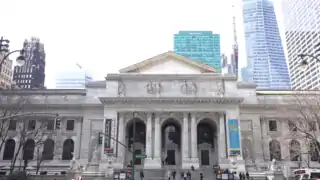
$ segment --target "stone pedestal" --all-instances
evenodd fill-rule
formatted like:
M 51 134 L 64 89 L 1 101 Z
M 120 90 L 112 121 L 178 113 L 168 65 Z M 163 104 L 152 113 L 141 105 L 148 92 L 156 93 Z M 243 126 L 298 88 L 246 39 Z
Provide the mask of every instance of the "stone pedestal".
M 160 158 L 156 158 L 152 159 L 150 158 L 146 158 L 144 161 L 144 169 L 160 169 L 161 167 L 161 162 Z

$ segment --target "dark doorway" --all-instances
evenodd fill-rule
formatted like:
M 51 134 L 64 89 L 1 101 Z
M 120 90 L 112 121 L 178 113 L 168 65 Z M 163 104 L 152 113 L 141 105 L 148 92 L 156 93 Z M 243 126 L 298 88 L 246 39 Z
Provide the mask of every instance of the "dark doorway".
M 170 165 L 176 165 L 175 158 L 175 150 L 167 150 L 167 164 Z
M 142 163 L 141 158 L 135 158 L 135 165 L 141 165 Z M 140 150 L 135 150 L 135 155 L 141 154 L 142 151 Z
M 174 120 L 169 119 L 171 120 L 167 120 L 162 126 L 162 148 L 166 148 L 168 144 L 169 145 L 172 144 L 176 144 L 180 149 L 181 145 L 181 132 L 180 125 Z
M 135 133 L 135 143 L 140 143 L 144 145 L 145 147 L 146 143 L 146 128 L 145 124 L 142 120 L 138 119 L 133 119 L 135 120 L 131 120 L 127 126 L 127 134 L 129 139 L 128 140 L 128 147 L 131 148 L 134 140 L 133 136 Z M 135 123 L 135 126 L 136 130 L 134 134 L 133 123 Z
M 209 150 L 201 150 L 201 165 L 205 166 L 210 165 L 210 163 Z

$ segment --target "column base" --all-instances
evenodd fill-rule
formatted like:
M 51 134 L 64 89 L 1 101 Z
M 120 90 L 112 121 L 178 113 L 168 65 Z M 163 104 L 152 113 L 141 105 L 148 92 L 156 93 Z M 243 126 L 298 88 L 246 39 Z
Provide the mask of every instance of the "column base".
M 144 160 L 144 169 L 160 169 L 161 167 L 161 159 L 159 158 L 150 159 L 152 158 L 147 158 L 145 159 Z
M 187 159 L 183 159 L 182 162 L 182 169 L 191 169 L 191 165 L 192 166 L 196 169 L 199 169 L 199 158 L 185 158 Z

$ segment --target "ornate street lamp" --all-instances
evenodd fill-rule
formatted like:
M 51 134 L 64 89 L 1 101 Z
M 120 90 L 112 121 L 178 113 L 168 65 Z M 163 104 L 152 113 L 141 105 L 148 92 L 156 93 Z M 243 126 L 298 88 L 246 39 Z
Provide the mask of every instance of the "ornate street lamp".
M 309 64 L 307 60 L 303 58 L 308 57 L 310 57 L 314 59 L 318 62 L 320 62 L 320 55 L 316 56 L 307 54 L 299 54 L 298 57 L 300 57 L 302 60 L 299 67 L 300 69 L 300 70 L 304 71 L 307 70 Z
M 9 45 L 10 41 L 1 37 L 0 42 L 0 53 L 4 52 L 5 53 L 6 53 L 3 58 L 0 59 L 0 71 L 1 73 L 1 69 L 2 65 L 7 58 L 12 54 L 18 52 L 21 54 L 17 57 L 16 62 L 18 66 L 22 66 L 24 65 L 26 61 L 24 55 L 25 52 L 24 49 L 20 50 L 16 50 L 9 52 Z
M 299 67 L 300 70 L 304 71 L 308 68 L 308 64 L 309 64 L 307 60 L 306 61 L 305 57 L 309 57 L 316 60 L 318 64 L 320 61 L 320 54 L 316 56 L 317 55 L 307 54 L 299 54 L 298 57 L 300 57 L 302 60 Z M 320 44 L 319 42 L 316 46 L 313 47 L 315 48 L 319 48 L 319 49 L 316 50 L 316 52 L 319 52 L 320 50 Z

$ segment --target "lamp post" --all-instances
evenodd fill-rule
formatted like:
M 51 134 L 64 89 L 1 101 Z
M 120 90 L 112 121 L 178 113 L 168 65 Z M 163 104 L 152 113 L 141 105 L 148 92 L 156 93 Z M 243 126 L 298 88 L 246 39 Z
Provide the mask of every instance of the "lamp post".
M 319 55 L 307 54 L 299 54 L 298 57 L 300 57 L 302 60 L 300 64 L 300 67 L 299 68 L 303 71 L 304 71 L 308 68 L 308 64 L 309 64 L 307 60 L 303 58 L 308 57 L 309 57 L 316 60 L 317 64 L 318 63 L 320 62 L 320 53 Z M 315 51 L 318 52 L 320 51 L 320 43 L 319 43 L 313 47 L 316 48 L 314 49 L 319 48 Z
M 1 69 L 2 65 L 7 58 L 12 54 L 18 52 L 21 54 L 17 57 L 16 61 L 18 66 L 22 66 L 24 65 L 26 61 L 25 60 L 24 53 L 25 53 L 24 49 L 20 50 L 16 50 L 9 52 L 9 45 L 10 41 L 1 37 L 0 40 L 0 53 L 5 52 L 3 53 L 7 53 L 3 56 L 4 57 L 0 59 L 0 71 L 1 73 Z
M 299 68 L 303 71 L 304 71 L 308 68 L 308 64 L 309 64 L 307 60 L 303 58 L 308 57 L 315 59 L 317 62 L 318 64 L 320 61 L 320 55 L 316 56 L 308 54 L 299 54 L 298 57 L 300 57 L 302 60 L 300 64 L 300 67 Z

